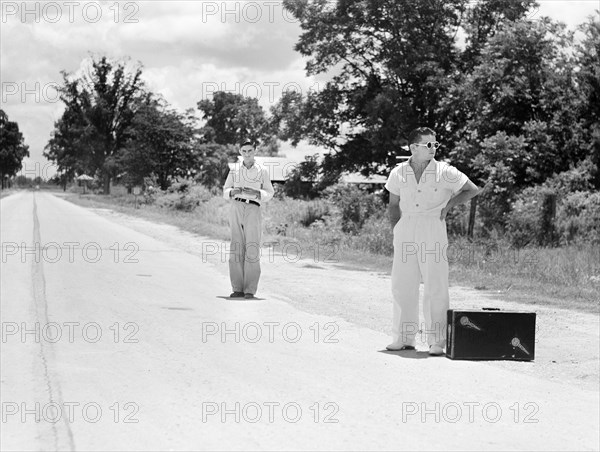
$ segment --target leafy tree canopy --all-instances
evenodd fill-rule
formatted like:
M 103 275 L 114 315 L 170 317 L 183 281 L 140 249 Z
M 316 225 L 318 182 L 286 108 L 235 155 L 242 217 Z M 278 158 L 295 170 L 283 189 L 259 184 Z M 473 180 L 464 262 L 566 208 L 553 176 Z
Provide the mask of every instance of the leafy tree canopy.
M 17 122 L 10 121 L 6 113 L 0 109 L 0 176 L 2 180 L 2 186 L 4 189 L 5 180 L 5 176 L 12 177 L 22 168 L 22 159 L 29 156 L 29 147 L 25 144 L 23 136 L 19 129 Z

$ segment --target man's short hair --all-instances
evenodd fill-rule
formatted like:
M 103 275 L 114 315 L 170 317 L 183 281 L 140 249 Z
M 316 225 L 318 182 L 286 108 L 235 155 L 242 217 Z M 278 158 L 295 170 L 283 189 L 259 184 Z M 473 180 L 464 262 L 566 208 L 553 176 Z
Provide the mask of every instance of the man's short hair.
M 423 136 L 430 135 L 436 136 L 436 132 L 431 129 L 427 127 L 419 127 L 411 131 L 408 137 L 408 144 L 409 146 L 414 143 L 421 139 Z
M 248 140 L 248 141 L 243 142 L 240 147 L 241 148 L 245 146 L 253 146 L 251 147 L 256 148 L 256 143 Z

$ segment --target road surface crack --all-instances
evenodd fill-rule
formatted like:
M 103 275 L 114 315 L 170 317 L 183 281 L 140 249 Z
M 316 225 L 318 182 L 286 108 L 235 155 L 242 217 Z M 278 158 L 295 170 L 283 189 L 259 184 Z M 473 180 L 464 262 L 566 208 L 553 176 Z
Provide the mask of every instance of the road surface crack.
M 36 322 L 41 325 L 49 325 L 48 306 L 46 296 L 46 285 L 43 266 L 43 260 L 39 259 L 32 259 L 32 283 L 34 299 Z M 52 343 L 46 343 L 43 339 L 40 342 L 40 356 L 44 372 L 44 378 L 46 385 L 48 394 L 49 402 L 57 404 L 61 407 L 63 406 L 61 386 L 58 381 L 52 377 L 49 367 L 49 358 L 52 354 Z M 54 441 L 54 450 L 62 450 L 63 448 L 60 442 L 61 433 L 66 434 L 68 443 L 68 449 L 74 452 L 75 448 L 73 435 L 69 421 L 66 416 L 61 416 L 65 426 L 65 432 L 59 432 L 58 422 L 51 422 L 51 428 Z M 37 205 L 34 193 L 33 200 L 33 244 L 41 243 L 40 226 L 37 211 Z

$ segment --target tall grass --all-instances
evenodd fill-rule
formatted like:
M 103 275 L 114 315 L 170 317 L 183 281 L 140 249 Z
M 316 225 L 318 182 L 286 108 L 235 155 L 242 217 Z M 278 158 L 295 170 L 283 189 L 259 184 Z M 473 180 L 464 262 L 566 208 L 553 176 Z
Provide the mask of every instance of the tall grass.
M 503 239 L 492 239 L 471 242 L 462 237 L 451 238 L 448 256 L 452 275 L 459 281 L 471 283 L 475 288 L 503 293 L 521 291 L 520 299 L 542 300 L 546 298 L 565 298 L 558 304 L 567 307 L 570 301 L 584 303 L 595 312 L 600 306 L 600 245 L 589 245 L 579 244 L 552 248 L 533 246 L 518 249 Z

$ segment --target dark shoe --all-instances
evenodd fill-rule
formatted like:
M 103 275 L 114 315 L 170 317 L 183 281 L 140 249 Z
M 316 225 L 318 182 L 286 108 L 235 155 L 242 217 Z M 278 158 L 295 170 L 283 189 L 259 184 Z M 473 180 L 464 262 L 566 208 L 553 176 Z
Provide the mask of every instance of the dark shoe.
M 400 345 L 393 343 L 387 346 L 386 345 L 386 349 L 390 351 L 395 351 L 412 350 L 416 350 L 415 346 L 409 345 L 404 345 L 400 344 Z
M 245 293 L 247 294 L 244 294 L 244 298 L 247 299 L 252 299 L 254 298 L 254 294 L 249 293 Z
M 244 296 L 245 296 L 243 292 L 233 292 L 232 294 L 231 292 L 230 298 L 244 298 Z

